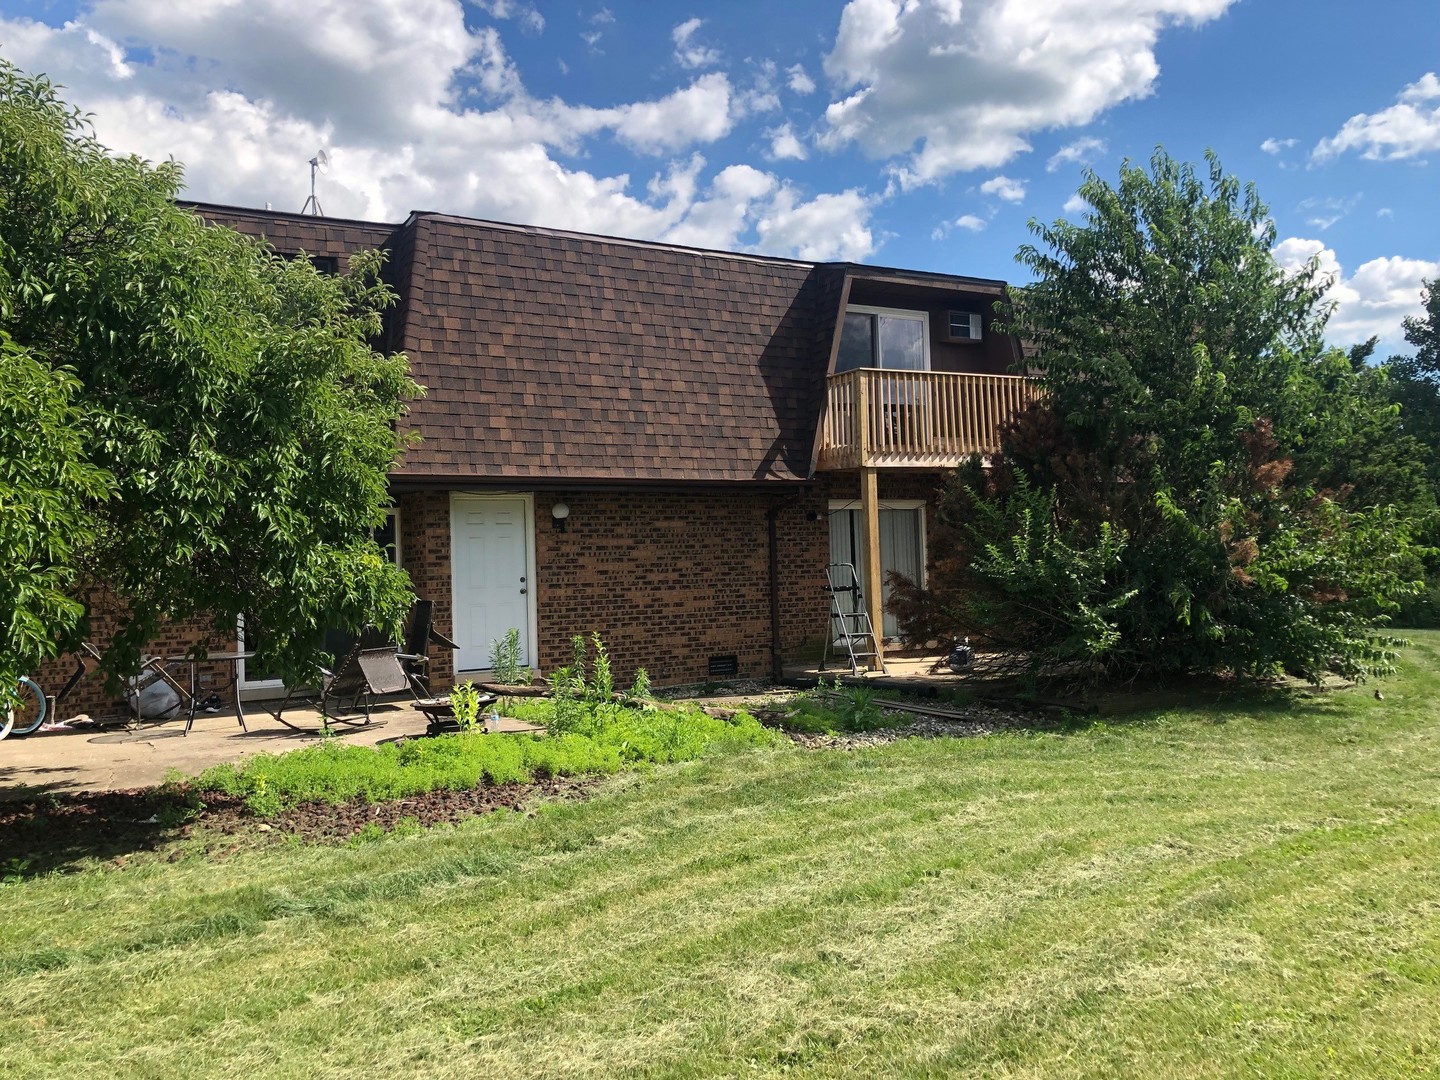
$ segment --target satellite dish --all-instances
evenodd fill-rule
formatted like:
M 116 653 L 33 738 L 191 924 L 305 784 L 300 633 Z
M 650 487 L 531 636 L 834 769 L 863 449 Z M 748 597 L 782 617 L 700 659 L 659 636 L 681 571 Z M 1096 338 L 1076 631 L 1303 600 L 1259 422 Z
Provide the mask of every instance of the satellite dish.
M 328 172 L 328 168 L 330 161 L 328 154 L 324 149 L 319 149 L 313 162 L 322 174 Z

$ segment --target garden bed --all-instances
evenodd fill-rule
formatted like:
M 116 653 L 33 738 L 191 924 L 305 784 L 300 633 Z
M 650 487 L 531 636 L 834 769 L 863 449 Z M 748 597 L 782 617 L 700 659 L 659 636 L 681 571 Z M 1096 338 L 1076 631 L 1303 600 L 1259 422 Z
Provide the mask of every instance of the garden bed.
M 228 854 L 275 834 L 287 834 L 309 842 L 334 843 L 403 826 L 431 827 L 497 811 L 525 811 L 540 799 L 582 799 L 594 787 L 594 780 L 550 776 L 525 783 L 482 784 L 466 790 L 440 789 L 376 803 L 359 797 L 336 803 L 314 800 L 297 803 L 268 818 L 257 816 L 239 796 L 182 785 L 49 796 L 28 802 L 0 802 L 0 872 L 12 877 L 31 877 L 91 859 L 124 863 L 134 854 L 165 849 L 169 862 L 181 858 L 184 847 L 176 841 L 196 840 L 216 855 Z

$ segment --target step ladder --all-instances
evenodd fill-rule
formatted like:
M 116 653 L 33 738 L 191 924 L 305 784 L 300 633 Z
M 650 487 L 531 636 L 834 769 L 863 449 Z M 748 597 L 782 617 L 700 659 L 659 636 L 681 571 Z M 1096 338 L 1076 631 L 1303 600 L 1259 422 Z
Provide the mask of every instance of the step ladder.
M 827 591 L 830 596 L 830 616 L 825 648 L 819 670 L 825 671 L 832 654 L 839 656 L 838 646 L 842 643 L 849 658 L 852 676 L 858 676 L 862 659 L 867 669 L 877 660 L 881 674 L 888 674 L 853 563 L 833 563 L 826 567 Z M 853 597 L 854 611 L 845 610 L 846 596 Z

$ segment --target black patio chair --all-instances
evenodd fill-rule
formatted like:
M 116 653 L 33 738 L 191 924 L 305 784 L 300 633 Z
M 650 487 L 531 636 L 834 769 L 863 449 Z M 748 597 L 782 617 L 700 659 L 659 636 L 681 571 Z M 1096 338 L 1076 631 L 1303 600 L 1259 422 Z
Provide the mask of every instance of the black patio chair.
M 343 708 L 353 711 L 363 705 L 366 724 L 370 722 L 372 705 L 375 698 L 391 694 L 408 693 L 417 701 L 429 696 L 426 686 L 406 670 L 399 648 L 376 629 L 367 627 L 351 649 L 332 671 L 324 676 L 321 697 L 321 713 L 327 723 L 332 719 L 349 722 L 337 714 L 331 715 L 331 703 L 349 702 Z
M 458 651 L 458 644 L 434 629 L 433 622 L 434 602 L 427 600 L 417 600 L 412 610 L 403 647 L 399 655 L 405 672 L 423 687 L 427 696 L 430 692 L 430 676 L 428 646 L 432 644 Z
M 324 648 L 336 658 L 331 668 L 321 670 L 319 703 L 323 727 L 328 728 L 332 720 L 347 724 L 370 723 L 372 706 L 376 698 L 392 694 L 407 693 L 418 702 L 429 696 L 425 686 L 405 669 L 398 647 L 381 632 L 368 626 L 359 637 L 338 631 L 327 632 Z M 286 726 L 295 727 L 283 718 L 283 711 L 295 698 L 291 689 L 273 716 Z M 354 711 L 363 706 L 364 721 L 355 721 L 339 714 L 346 710 Z

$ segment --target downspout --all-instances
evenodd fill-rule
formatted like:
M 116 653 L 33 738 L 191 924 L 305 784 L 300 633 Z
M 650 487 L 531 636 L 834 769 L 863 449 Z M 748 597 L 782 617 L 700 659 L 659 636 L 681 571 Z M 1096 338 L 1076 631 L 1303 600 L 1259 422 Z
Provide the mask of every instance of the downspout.
M 778 537 L 778 518 L 782 503 L 772 502 L 766 512 L 768 535 L 769 578 L 770 594 L 771 676 L 777 682 L 784 677 L 780 624 L 779 548 Z

